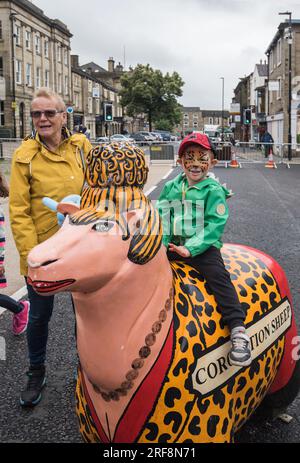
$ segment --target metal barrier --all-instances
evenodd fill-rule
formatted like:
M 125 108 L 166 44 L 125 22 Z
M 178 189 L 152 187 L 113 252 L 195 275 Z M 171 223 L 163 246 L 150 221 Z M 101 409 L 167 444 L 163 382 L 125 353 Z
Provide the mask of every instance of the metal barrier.
M 18 139 L 8 138 L 9 139 L 0 138 L 0 159 L 11 159 L 15 150 L 19 147 L 22 141 L 22 139 Z
M 291 145 L 284 143 L 272 143 L 250 142 L 236 142 L 234 145 L 228 142 L 219 142 L 216 146 L 218 165 L 227 167 L 231 164 L 233 159 L 241 168 L 243 164 L 266 164 L 269 160 L 270 154 L 272 154 L 272 158 L 275 164 L 283 164 L 289 168 L 291 164 L 300 164 L 300 145 L 295 144 Z M 289 153 L 289 146 L 291 146 L 291 159 L 288 159 Z
M 176 165 L 176 161 L 177 157 L 179 144 L 177 143 L 171 142 L 169 143 L 156 144 L 151 145 L 149 149 L 150 151 L 150 165 L 154 162 L 162 164 L 171 164 L 174 166 Z

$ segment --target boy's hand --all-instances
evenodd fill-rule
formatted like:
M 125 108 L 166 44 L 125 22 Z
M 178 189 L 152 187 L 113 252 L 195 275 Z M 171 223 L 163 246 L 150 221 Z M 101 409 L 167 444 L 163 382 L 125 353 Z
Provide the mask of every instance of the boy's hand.
M 174 252 L 178 254 L 182 257 L 183 257 L 187 258 L 191 256 L 191 254 L 189 250 L 183 246 L 176 246 L 175 244 L 171 243 L 169 245 L 169 251 Z

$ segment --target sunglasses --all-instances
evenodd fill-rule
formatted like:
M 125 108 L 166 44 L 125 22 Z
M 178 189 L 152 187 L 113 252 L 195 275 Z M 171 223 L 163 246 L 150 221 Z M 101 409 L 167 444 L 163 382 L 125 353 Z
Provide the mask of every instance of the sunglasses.
M 37 111 L 31 111 L 31 116 L 33 119 L 37 119 L 41 118 L 43 114 L 44 114 L 47 119 L 49 119 L 53 118 L 59 113 L 64 113 L 64 110 L 56 110 L 57 109 L 53 110 Z

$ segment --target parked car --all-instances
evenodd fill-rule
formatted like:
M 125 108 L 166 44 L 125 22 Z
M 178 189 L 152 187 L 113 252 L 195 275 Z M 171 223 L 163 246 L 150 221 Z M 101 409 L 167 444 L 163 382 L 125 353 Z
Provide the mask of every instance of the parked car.
M 129 136 L 121 134 L 115 134 L 111 136 L 110 137 L 110 141 L 124 142 L 128 142 L 130 143 L 134 142 L 134 139 L 129 137 Z
M 145 144 L 149 144 L 150 142 L 146 136 L 141 133 L 134 133 L 130 135 L 130 139 L 131 138 L 141 145 Z
M 109 137 L 103 136 L 99 137 L 97 137 L 96 140 L 97 143 L 109 143 Z
M 145 136 L 146 140 L 150 142 L 154 142 L 157 141 L 156 136 L 147 131 L 140 131 L 136 133 L 141 134 L 144 136 Z
M 162 140 L 165 141 L 171 141 L 171 133 L 167 131 L 159 130 L 154 130 L 153 132 L 156 134 L 157 133 L 161 135 L 162 136 Z
M 154 132 L 150 132 L 151 135 L 154 136 L 156 141 L 159 142 L 163 141 L 163 138 L 161 134 L 157 132 L 156 133 Z

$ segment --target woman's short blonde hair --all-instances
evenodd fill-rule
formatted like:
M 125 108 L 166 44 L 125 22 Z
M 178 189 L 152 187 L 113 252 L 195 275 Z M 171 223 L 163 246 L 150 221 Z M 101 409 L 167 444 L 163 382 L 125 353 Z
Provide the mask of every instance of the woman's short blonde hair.
M 56 99 L 58 107 L 58 109 L 66 111 L 66 105 L 64 101 L 61 96 L 52 90 L 48 88 L 44 87 L 39 88 L 34 94 L 32 101 L 32 102 L 37 98 L 42 97 L 52 99 L 52 98 Z

